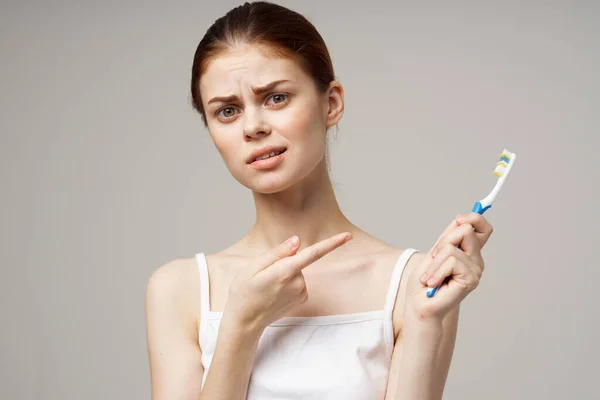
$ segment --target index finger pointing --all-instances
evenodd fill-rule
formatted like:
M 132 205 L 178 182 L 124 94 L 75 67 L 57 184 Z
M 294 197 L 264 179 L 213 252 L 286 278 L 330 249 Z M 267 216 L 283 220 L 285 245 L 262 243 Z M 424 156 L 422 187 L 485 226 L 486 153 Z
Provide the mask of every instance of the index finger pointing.
M 300 242 L 298 236 L 294 235 L 274 248 L 257 257 L 255 266 L 251 272 L 251 274 L 255 274 L 267 268 L 277 261 L 294 254 L 297 252 Z
M 282 272 L 284 276 L 291 277 L 295 276 L 300 271 L 324 256 L 352 239 L 352 235 L 348 232 L 344 232 L 333 236 L 327 239 L 321 241 L 298 252 L 292 256 L 279 261 L 278 263 L 284 271 Z

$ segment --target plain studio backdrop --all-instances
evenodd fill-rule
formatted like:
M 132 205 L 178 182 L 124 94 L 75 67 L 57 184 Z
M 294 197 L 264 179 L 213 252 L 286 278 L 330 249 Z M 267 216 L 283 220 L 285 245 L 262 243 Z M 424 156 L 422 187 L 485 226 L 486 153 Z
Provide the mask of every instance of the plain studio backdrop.
M 597 372 L 599 325 L 598 297 L 599 179 L 598 171 L 600 82 L 600 5 L 596 2 L 475 1 L 470 2 L 280 1 L 307 16 L 321 32 L 331 52 L 337 77 L 345 87 L 346 111 L 331 145 L 332 176 L 342 209 L 357 225 L 390 244 L 427 251 L 450 220 L 487 194 L 497 179 L 491 174 L 503 148 L 518 154 L 515 165 L 493 208 L 485 215 L 496 229 L 484 251 L 487 268 L 479 288 L 464 301 L 455 353 L 444 399 L 599 399 Z M 193 52 L 209 25 L 239 2 L 230 1 L 138 2 L 3 1 L 0 12 L 0 161 L 1 165 L 0 390 L 1 399 L 149 399 L 150 389 L 145 330 L 144 299 L 146 282 L 152 271 L 169 260 L 222 249 L 244 234 L 255 220 L 251 193 L 232 179 L 190 102 L 189 83 Z

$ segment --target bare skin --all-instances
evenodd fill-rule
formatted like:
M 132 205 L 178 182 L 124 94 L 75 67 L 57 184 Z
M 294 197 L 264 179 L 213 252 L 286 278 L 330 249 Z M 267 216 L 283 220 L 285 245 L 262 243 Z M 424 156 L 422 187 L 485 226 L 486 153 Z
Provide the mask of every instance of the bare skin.
M 174 399 L 245 399 L 259 337 L 269 324 L 283 316 L 313 316 L 358 313 L 383 309 L 392 270 L 402 250 L 377 239 L 352 223 L 341 211 L 334 194 L 324 159 L 326 131 L 340 121 L 344 108 L 342 85 L 334 81 L 325 93 L 319 92 L 310 77 L 293 60 L 268 57 L 251 46 L 243 46 L 220 55 L 211 62 L 199 82 L 212 140 L 234 178 L 252 191 L 256 210 L 256 222 L 246 235 L 227 248 L 207 256 L 209 270 L 211 310 L 223 312 L 215 354 L 203 389 L 200 384 L 204 373 L 198 341 L 200 314 L 200 292 L 198 270 L 194 259 L 174 260 L 157 269 L 148 280 L 146 300 L 147 333 L 153 400 Z M 415 254 L 406 266 L 393 313 L 395 342 L 386 399 L 441 399 L 454 347 L 460 301 L 477 286 L 484 266 L 480 251 L 493 231 L 483 216 L 468 214 L 452 221 L 427 253 Z M 252 152 L 265 146 L 278 146 L 286 149 L 283 160 L 274 168 L 263 170 L 254 168 L 248 159 Z M 431 300 L 425 297 L 426 288 L 438 285 L 446 278 L 450 279 Z M 280 81 L 261 95 L 254 89 Z M 300 242 L 292 247 L 284 242 L 295 234 Z M 351 234 L 351 241 L 343 240 L 344 232 Z
M 353 239 L 303 270 L 309 299 L 290 310 L 287 316 L 313 316 L 357 313 L 383 309 L 392 270 L 402 250 L 389 245 L 357 229 L 352 231 Z M 157 270 L 149 283 L 149 300 L 170 297 L 174 306 L 165 309 L 164 315 L 155 317 L 157 326 L 148 332 L 155 332 L 169 327 L 162 337 L 150 342 L 173 351 L 172 355 L 154 354 L 153 383 L 153 399 L 173 398 L 200 399 L 200 384 L 204 371 L 200 363 L 201 351 L 198 342 L 198 332 L 200 321 L 200 293 L 198 269 L 196 259 L 174 260 Z M 223 312 L 228 299 L 229 287 L 236 277 L 242 273 L 252 258 L 244 255 L 244 249 L 237 244 L 219 252 L 207 255 L 210 279 L 210 293 L 211 311 Z M 393 315 L 394 334 L 398 336 L 402 328 L 403 305 L 407 285 L 402 280 Z M 406 272 L 414 269 L 422 255 L 414 254 L 406 268 Z M 171 311 L 179 305 L 184 306 L 186 310 L 176 317 Z M 177 341 L 185 341 L 180 350 L 173 349 Z M 188 386 L 176 385 L 184 376 Z M 248 348 L 256 344 L 252 341 L 241 346 Z M 172 319 L 174 325 L 164 318 Z M 179 327 L 176 333 L 173 326 Z

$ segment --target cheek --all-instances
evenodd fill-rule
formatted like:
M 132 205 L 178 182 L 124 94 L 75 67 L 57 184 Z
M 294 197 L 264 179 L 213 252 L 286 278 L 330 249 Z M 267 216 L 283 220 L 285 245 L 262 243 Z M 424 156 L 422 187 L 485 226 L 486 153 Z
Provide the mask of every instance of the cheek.
M 224 157 L 226 156 L 227 152 L 227 141 L 225 140 L 223 135 L 218 133 L 212 133 L 211 131 L 211 138 L 214 145 L 220 154 Z
M 314 105 L 304 105 L 301 107 L 296 107 L 290 110 L 290 112 L 286 119 L 287 120 L 286 127 L 284 131 L 288 133 L 289 138 L 293 141 L 302 142 L 310 141 L 311 145 L 314 145 L 314 141 L 320 140 L 323 141 L 325 133 L 325 126 L 319 111 Z
M 235 141 L 231 139 L 234 137 L 230 132 L 220 130 L 217 132 L 211 132 L 211 138 L 216 148 L 225 162 L 229 164 L 230 160 L 235 157 L 236 147 Z

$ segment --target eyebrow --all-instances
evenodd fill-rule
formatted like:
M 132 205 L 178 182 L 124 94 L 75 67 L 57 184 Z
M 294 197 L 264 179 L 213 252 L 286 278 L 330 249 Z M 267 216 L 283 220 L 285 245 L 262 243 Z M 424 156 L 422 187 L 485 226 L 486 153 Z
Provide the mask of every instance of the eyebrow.
M 252 92 L 256 95 L 263 94 L 270 91 L 280 84 L 282 83 L 289 82 L 289 80 L 283 79 L 281 80 L 277 80 L 260 87 L 253 87 Z M 209 104 L 217 102 L 226 103 L 233 102 L 239 98 L 235 95 L 231 95 L 229 96 L 214 97 L 208 101 L 208 105 Z

